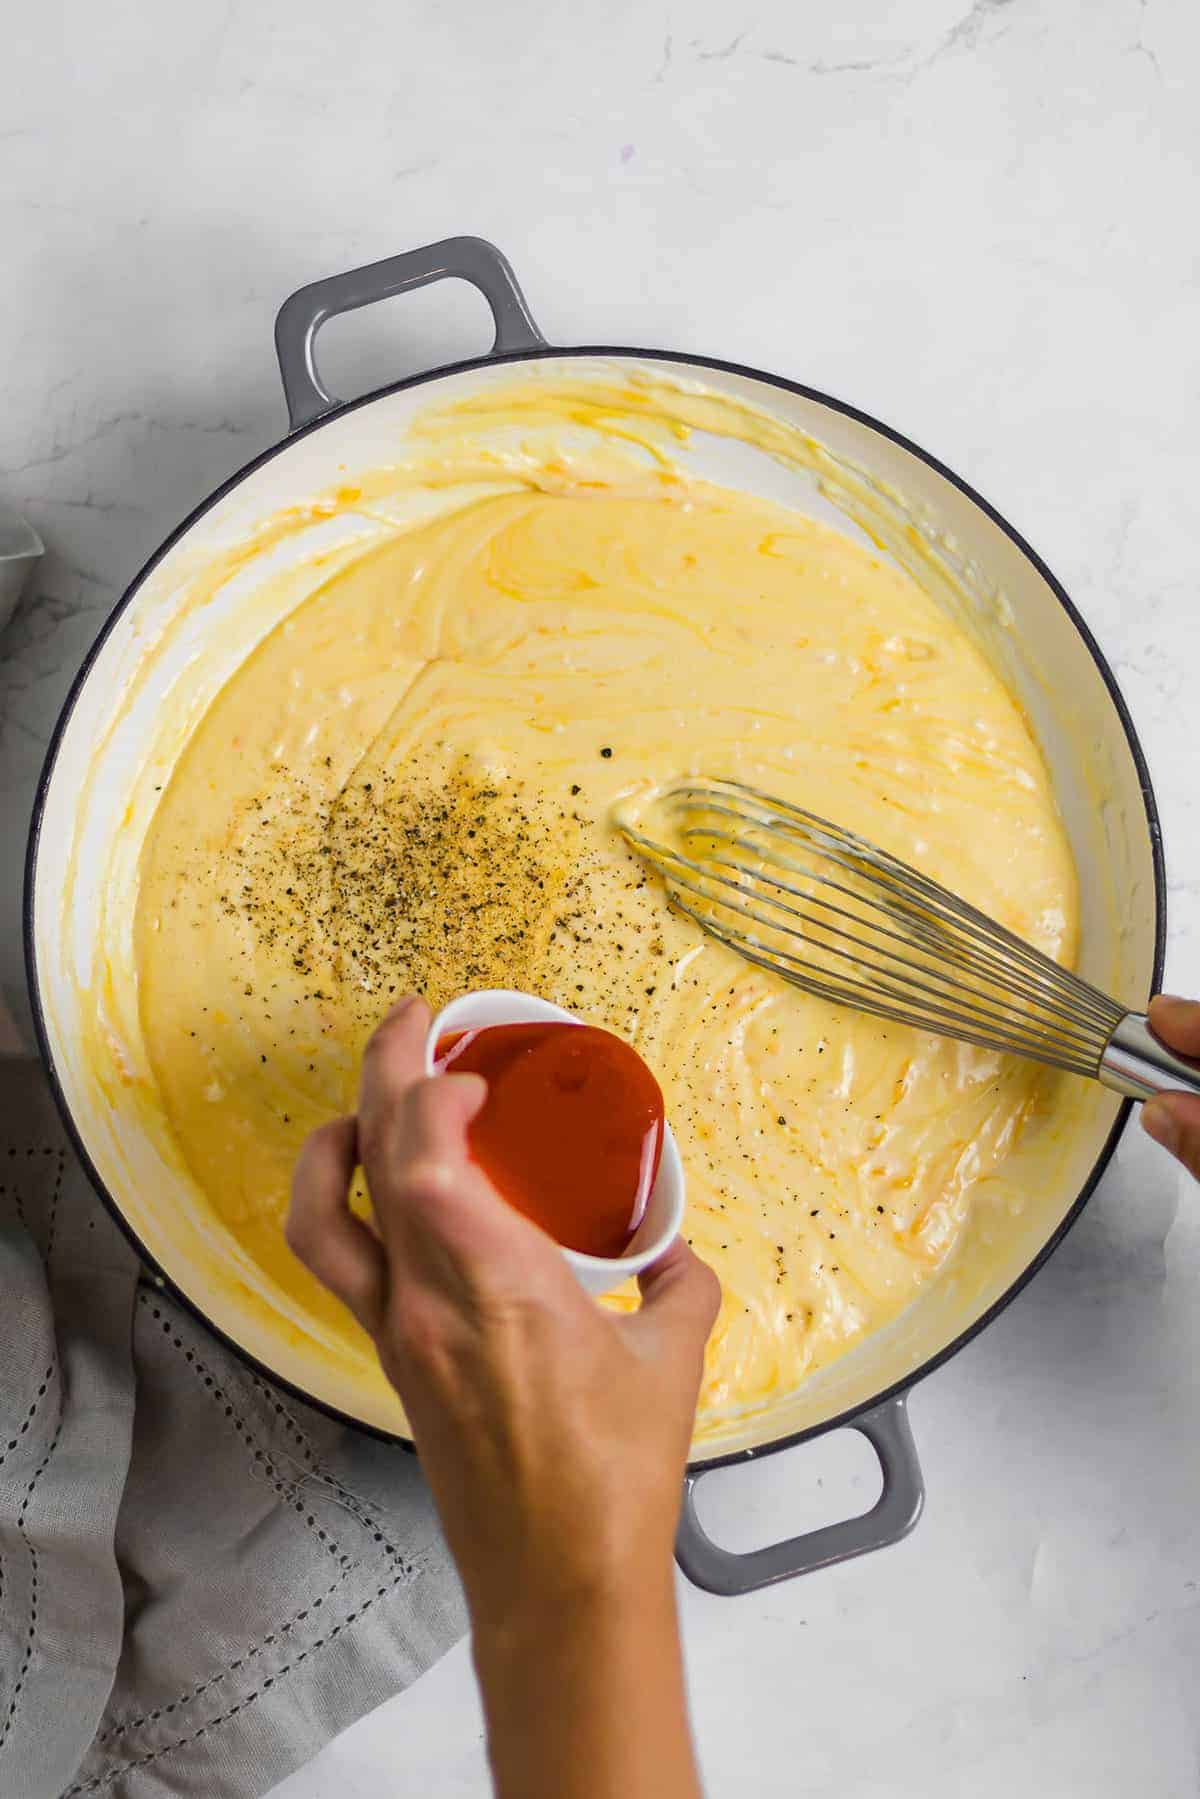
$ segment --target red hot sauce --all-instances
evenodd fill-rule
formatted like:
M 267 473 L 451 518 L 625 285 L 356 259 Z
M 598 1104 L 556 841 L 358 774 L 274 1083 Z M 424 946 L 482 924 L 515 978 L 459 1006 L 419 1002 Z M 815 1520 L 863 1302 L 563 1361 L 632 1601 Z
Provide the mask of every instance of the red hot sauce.
M 642 1219 L 658 1170 L 664 1134 L 664 1104 L 658 1082 L 637 1053 L 619 1037 L 598 1028 L 560 1020 L 494 1026 L 448 1034 L 437 1043 L 437 1071 L 479 1073 L 489 1083 L 486 1101 L 469 1128 L 470 1153 L 503 1197 L 564 1246 L 592 1256 L 615 1257 L 624 1250 Z

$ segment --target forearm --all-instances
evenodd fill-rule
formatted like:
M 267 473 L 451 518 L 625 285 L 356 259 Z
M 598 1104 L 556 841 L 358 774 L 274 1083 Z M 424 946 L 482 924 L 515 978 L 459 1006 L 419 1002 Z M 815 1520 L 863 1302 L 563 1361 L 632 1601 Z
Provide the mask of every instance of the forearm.
M 500 1626 L 477 1625 L 474 1648 L 488 1730 L 489 1750 L 498 1799 L 701 1799 L 688 1721 L 673 1583 L 669 1561 L 648 1578 L 632 1576 L 570 1606 L 532 1604 Z
M 308 1137 L 295 1174 L 287 1241 L 373 1336 L 384 1369 L 403 1400 L 470 1606 L 492 1763 L 500 1799 L 700 1799 L 687 1719 L 670 1550 L 707 1341 L 721 1302 L 718 1281 L 679 1237 L 638 1280 L 642 1305 L 628 1315 L 595 1306 L 551 1239 L 501 1197 L 471 1156 L 468 1129 L 487 1099 L 486 1085 L 473 1074 L 424 1076 L 429 1009 L 411 998 L 393 1009 L 366 1047 L 357 1116 L 335 1119 Z M 371 1227 L 353 1212 L 349 1193 L 361 1163 L 375 1216 Z

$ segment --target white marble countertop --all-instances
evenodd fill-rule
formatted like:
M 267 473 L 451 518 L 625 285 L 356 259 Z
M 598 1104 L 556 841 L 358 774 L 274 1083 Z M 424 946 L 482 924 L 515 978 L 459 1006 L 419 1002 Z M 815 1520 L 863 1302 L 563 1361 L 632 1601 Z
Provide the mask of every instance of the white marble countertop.
M 523 0 L 135 6 L 66 4 L 33 10 L 6 48 L 2 157 L 4 405 L 0 412 L 0 500 L 23 509 L 50 547 L 37 584 L 0 642 L 0 803 L 8 853 L 0 870 L 0 983 L 20 1013 L 19 864 L 33 786 L 53 719 L 82 654 L 125 583 L 180 516 L 283 428 L 270 328 L 280 298 L 305 280 L 454 232 L 479 232 L 507 250 L 550 339 L 687 347 L 775 369 L 856 403 L 917 438 L 994 499 L 1063 579 L 1115 666 L 1149 755 L 1163 815 L 1170 878 L 1170 983 L 1200 992 L 1200 764 L 1187 694 L 1200 661 L 1197 404 L 1200 381 L 1200 115 L 1195 86 L 1200 16 L 1192 0 L 853 0 L 825 8 L 715 0 L 549 8 Z M 912 1402 L 930 1498 L 920 1529 L 900 1548 L 741 1602 L 682 1594 L 693 1700 L 706 1777 L 713 1794 L 1086 1799 L 1200 1793 L 1200 1197 L 1133 1131 L 1074 1234 L 1024 1296 Z M 478 1712 L 464 1649 L 278 1789 L 280 1799 L 486 1792 Z M 857 1438 L 844 1436 L 711 1479 L 712 1528 L 734 1547 L 788 1533 L 870 1496 Z M 331 382 L 346 393 L 483 345 L 482 306 L 437 290 L 331 326 L 322 345 Z

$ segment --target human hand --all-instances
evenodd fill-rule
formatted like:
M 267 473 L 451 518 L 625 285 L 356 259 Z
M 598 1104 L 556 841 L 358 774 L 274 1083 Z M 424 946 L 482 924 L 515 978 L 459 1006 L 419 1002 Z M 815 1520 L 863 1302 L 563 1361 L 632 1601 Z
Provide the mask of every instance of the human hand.
M 1200 1096 L 1179 1092 L 1156 1095 L 1142 1107 L 1142 1124 L 1147 1133 L 1178 1159 L 1196 1179 L 1200 1179 Z M 1148 1015 L 1151 1028 L 1177 1054 L 1200 1059 L 1200 1003 L 1160 994 L 1151 1001 Z
M 385 1371 L 401 1396 L 466 1590 L 500 1790 L 567 1793 L 693 1793 L 676 1634 L 671 1553 L 707 1335 L 720 1302 L 717 1278 L 680 1240 L 640 1281 L 643 1305 L 631 1316 L 602 1310 L 584 1294 L 553 1241 L 503 1201 L 468 1156 L 467 1129 L 487 1091 L 477 1075 L 422 1075 L 429 1009 L 413 999 L 398 1005 L 372 1038 L 365 1053 L 357 1119 L 338 1119 L 309 1137 L 297 1167 L 287 1231 L 292 1250 L 351 1310 L 374 1339 Z M 377 1228 L 355 1219 L 346 1200 L 357 1164 L 362 1163 Z M 641 1716 L 643 1745 L 664 1744 L 668 1760 L 647 1772 L 637 1741 Z M 532 1732 L 539 1745 L 535 1782 L 523 1761 Z M 560 1759 L 545 1736 L 556 1728 L 565 1732 Z

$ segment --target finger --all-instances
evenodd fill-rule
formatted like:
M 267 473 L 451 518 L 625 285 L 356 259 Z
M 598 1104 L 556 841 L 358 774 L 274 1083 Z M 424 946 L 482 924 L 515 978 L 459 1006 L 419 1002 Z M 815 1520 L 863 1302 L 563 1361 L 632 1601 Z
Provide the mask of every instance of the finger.
M 364 1056 L 359 1109 L 360 1141 L 366 1165 L 385 1157 L 401 1156 L 408 1161 L 424 1158 L 457 1164 L 469 1153 L 465 1131 L 486 1097 L 486 1083 L 476 1074 L 425 1076 L 424 1049 L 430 1023 L 428 1006 L 412 996 L 395 1007 L 369 1040 Z
M 413 1161 L 446 1162 L 455 1166 L 470 1155 L 468 1127 L 483 1105 L 487 1094 L 487 1082 L 477 1073 L 439 1075 L 422 1079 L 408 1087 L 397 1102 L 396 1111 L 397 1130 L 407 1158 Z
M 1196 1179 L 1200 1181 L 1200 1096 L 1176 1092 L 1156 1096 L 1145 1104 L 1142 1110 L 1142 1125 L 1146 1132 L 1180 1161 Z
M 388 1126 L 401 1099 L 408 1089 L 424 1077 L 424 1049 L 430 1023 L 429 1007 L 417 996 L 411 994 L 394 1006 L 369 1039 L 364 1052 L 360 1083 L 358 1111 L 364 1149 L 370 1149 L 372 1142 L 389 1136 Z
M 1179 1053 L 1187 1056 L 1200 1057 L 1200 1003 L 1169 995 L 1158 995 L 1150 1002 L 1149 1021 L 1156 1035 Z
M 710 1266 L 697 1256 L 682 1238 L 676 1239 L 661 1259 L 637 1277 L 643 1301 L 639 1311 L 626 1321 L 626 1328 L 640 1346 L 656 1354 L 672 1354 L 699 1362 L 721 1306 L 721 1283 Z
M 486 1083 L 480 1076 L 443 1074 L 418 1081 L 404 1090 L 390 1111 L 381 1138 L 363 1154 L 375 1217 L 387 1244 L 396 1283 L 421 1283 L 476 1303 L 488 1294 L 571 1289 L 571 1277 L 555 1242 L 505 1200 L 470 1155 L 468 1126 L 486 1099 Z
M 373 1204 L 391 1254 L 392 1266 L 403 1283 L 434 1286 L 475 1307 L 486 1297 L 581 1294 L 555 1241 L 502 1197 L 483 1171 L 466 1155 L 464 1127 L 461 1148 L 446 1147 L 446 1117 L 432 1128 L 441 1151 L 428 1147 L 412 1161 L 402 1160 L 393 1178 L 381 1180 L 372 1191 Z M 421 1100 L 430 1113 L 450 1114 L 449 1104 L 438 1094 L 437 1102 Z M 428 1085 L 440 1087 L 474 1078 L 441 1076 Z M 469 1088 L 462 1100 L 473 1105 L 477 1096 Z
M 359 1138 L 374 1214 L 391 1256 L 391 1267 L 396 1282 L 419 1280 L 462 1294 L 510 1277 L 523 1260 L 542 1261 L 542 1234 L 504 1201 L 470 1159 L 468 1126 L 486 1100 L 487 1084 L 478 1074 L 424 1075 L 424 1053 L 430 1014 L 423 1001 L 410 998 L 394 1008 L 367 1045 L 360 1091 Z
M 387 1281 L 387 1262 L 383 1247 L 373 1232 L 349 1210 L 348 1195 L 358 1158 L 356 1120 L 342 1117 L 314 1131 L 304 1142 L 294 1173 L 291 1202 L 285 1226 L 285 1238 L 296 1257 L 348 1308 L 367 1332 L 374 1335 L 382 1321 Z
M 362 1153 L 375 1216 L 385 1237 L 398 1240 L 414 1230 L 439 1230 L 439 1222 L 448 1208 L 454 1208 L 459 1188 L 475 1188 L 480 1176 L 471 1162 L 467 1128 L 486 1097 L 486 1083 L 477 1075 L 438 1075 L 411 1084 L 385 1109 Z

